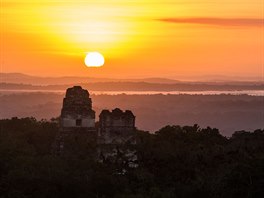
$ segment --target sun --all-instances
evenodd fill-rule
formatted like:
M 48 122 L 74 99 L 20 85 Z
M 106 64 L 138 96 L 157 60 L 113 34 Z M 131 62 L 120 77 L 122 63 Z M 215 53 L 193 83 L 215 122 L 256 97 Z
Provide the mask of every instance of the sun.
M 91 52 L 87 53 L 87 54 L 85 58 L 85 62 L 84 60 L 86 66 L 89 67 L 100 67 L 104 65 L 105 60 L 103 55 L 98 52 Z

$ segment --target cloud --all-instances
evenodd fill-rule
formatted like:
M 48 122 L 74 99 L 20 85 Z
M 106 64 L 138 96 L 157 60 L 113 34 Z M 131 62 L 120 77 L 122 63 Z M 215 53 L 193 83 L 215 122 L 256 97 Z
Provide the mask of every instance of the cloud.
M 159 21 L 171 23 L 176 23 L 195 24 L 204 24 L 208 25 L 227 26 L 259 26 L 259 27 L 263 26 L 264 22 L 264 20 L 259 18 L 161 18 L 163 19 L 158 19 Z

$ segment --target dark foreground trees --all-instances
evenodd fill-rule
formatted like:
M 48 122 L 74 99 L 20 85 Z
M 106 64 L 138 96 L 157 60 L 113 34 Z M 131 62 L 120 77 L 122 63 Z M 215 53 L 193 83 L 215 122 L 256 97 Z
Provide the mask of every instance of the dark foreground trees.
M 94 148 L 81 145 L 68 148 L 64 155 L 59 156 L 52 154 L 52 148 L 58 129 L 57 122 L 38 121 L 33 118 L 26 118 L 20 119 L 14 118 L 10 120 L 0 120 L 0 197 L 20 198 L 29 197 L 48 198 L 55 197 L 113 197 L 120 198 L 124 197 L 135 198 L 151 197 L 155 198 L 186 197 L 264 197 L 264 130 L 257 130 L 253 132 L 242 131 L 234 133 L 231 138 L 222 137 L 217 129 L 208 128 L 200 129 L 197 125 L 191 126 L 167 126 L 152 134 L 138 130 L 137 135 L 138 169 L 127 169 L 121 173 L 122 164 L 118 163 L 104 164 L 97 162 L 90 154 Z

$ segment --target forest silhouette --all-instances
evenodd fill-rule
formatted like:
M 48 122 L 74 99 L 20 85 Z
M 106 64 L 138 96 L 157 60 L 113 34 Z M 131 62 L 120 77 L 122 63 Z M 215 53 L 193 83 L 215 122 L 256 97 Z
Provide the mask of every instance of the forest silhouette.
M 72 138 L 61 155 L 55 155 L 52 151 L 52 146 L 59 129 L 57 119 L 38 121 L 32 118 L 16 118 L 0 120 L 0 197 L 38 197 L 42 198 L 49 197 L 115 197 L 119 198 L 123 197 L 138 198 L 149 197 L 153 198 L 166 197 L 263 197 L 264 193 L 264 130 L 259 129 L 253 132 L 245 131 L 237 131 L 229 138 L 223 137 L 216 128 L 201 128 L 197 125 L 189 126 L 166 126 L 152 134 L 145 131 L 137 130 L 137 142 L 136 147 L 138 158 L 138 168 L 130 168 L 121 161 L 100 163 L 94 158 L 96 143 L 88 145 L 82 138 Z M 118 156 L 121 160 L 123 155 Z

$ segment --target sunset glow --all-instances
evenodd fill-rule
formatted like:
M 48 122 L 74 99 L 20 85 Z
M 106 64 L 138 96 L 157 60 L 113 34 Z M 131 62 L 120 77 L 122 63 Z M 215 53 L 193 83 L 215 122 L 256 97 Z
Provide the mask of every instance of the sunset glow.
M 102 77 L 166 77 L 175 78 L 179 75 L 205 75 L 252 76 L 259 77 L 263 68 L 263 0 L 242 0 L 238 4 L 237 0 L 227 0 L 211 3 L 202 1 L 158 0 L 151 1 L 147 0 L 124 1 L 118 0 L 82 1 L 74 0 L 60 1 L 32 0 L 2 0 L 1 5 L 1 72 L 18 72 L 44 76 L 79 75 Z M 99 72 L 83 68 L 83 55 L 88 51 L 99 51 L 108 59 L 106 66 Z

